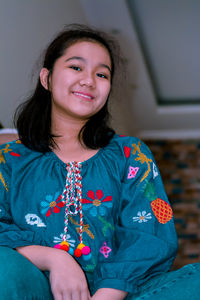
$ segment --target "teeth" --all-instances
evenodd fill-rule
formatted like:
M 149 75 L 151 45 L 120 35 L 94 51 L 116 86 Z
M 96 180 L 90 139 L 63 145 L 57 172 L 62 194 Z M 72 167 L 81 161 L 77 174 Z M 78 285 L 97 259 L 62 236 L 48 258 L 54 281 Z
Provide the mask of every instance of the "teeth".
M 75 95 L 87 98 L 88 99 L 92 99 L 92 97 L 81 93 L 75 92 L 74 93 Z

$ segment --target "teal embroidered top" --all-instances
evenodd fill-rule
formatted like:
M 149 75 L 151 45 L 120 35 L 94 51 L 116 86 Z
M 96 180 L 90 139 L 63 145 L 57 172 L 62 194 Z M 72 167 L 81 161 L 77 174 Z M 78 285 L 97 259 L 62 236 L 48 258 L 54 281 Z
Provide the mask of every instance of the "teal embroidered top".
M 177 239 L 173 219 L 173 213 L 165 192 L 158 168 L 148 147 L 140 139 L 115 135 L 107 146 L 99 150 L 96 155 L 77 166 L 81 180 L 76 181 L 76 177 L 73 172 L 73 162 L 70 168 L 56 156 L 54 152 L 42 153 L 30 150 L 18 141 L 0 146 L 0 245 L 14 248 L 18 246 L 33 245 L 42 245 L 52 247 L 59 244 L 63 241 L 67 241 L 70 254 L 76 254 L 73 250 L 79 248 L 80 255 L 76 255 L 75 259 L 79 262 L 86 274 L 92 295 L 97 289 L 105 287 L 120 289 L 130 293 L 137 292 L 138 287 L 152 276 L 168 271 L 175 257 L 177 249 Z M 82 251 L 79 243 L 84 244 L 86 251 Z M 76 197 L 77 201 L 73 202 Z

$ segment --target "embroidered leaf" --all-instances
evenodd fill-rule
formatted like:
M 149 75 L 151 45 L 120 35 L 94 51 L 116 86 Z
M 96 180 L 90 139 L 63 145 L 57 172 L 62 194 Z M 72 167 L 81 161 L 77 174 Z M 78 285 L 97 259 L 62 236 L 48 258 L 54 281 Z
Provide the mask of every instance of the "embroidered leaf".
M 151 201 L 156 199 L 156 195 L 155 191 L 154 186 L 152 183 L 148 182 L 146 186 L 146 188 L 144 194 L 147 198 Z
M 98 215 L 98 219 L 104 224 L 104 228 L 103 226 L 102 231 L 105 237 L 107 234 L 108 229 L 112 230 L 113 232 L 115 229 L 115 227 L 110 223 L 106 221 L 103 217 L 99 216 Z
M 3 148 L 4 153 L 7 153 L 12 150 L 10 148 L 9 150 L 9 145 L 8 143 L 4 149 Z
M 7 192 L 8 190 L 8 188 L 3 177 L 2 173 L 0 171 L 0 179 L 3 184 L 5 189 L 6 189 Z
M 0 163 L 3 163 L 1 162 L 5 163 L 5 159 L 2 153 L 0 151 Z
M 130 155 L 131 151 L 131 147 L 129 147 L 125 146 L 124 149 L 124 153 L 126 158 L 128 158 Z
M 20 154 L 14 152 L 10 152 L 10 155 L 17 157 L 20 157 Z

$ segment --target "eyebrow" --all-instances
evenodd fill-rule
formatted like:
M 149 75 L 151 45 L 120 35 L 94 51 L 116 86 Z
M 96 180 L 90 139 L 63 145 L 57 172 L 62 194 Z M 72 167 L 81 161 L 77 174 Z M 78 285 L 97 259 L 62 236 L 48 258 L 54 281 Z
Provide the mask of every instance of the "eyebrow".
M 85 59 L 82 57 L 76 56 L 72 56 L 74 57 L 71 57 L 65 60 L 65 62 L 67 62 L 73 60 L 79 60 L 85 62 Z M 111 74 L 111 68 L 106 64 L 101 64 L 100 62 L 99 66 L 102 67 L 103 67 L 109 70 Z

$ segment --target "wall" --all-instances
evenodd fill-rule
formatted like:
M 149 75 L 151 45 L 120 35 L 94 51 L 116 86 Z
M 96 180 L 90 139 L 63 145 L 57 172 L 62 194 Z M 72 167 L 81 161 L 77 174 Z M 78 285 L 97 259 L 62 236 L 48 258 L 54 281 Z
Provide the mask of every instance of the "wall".
M 74 23 L 86 23 L 86 18 L 79 0 L 36 0 L 32 1 L 22 0 L 1 0 L 0 17 L 0 67 L 0 120 L 5 127 L 12 127 L 12 116 L 16 107 L 35 85 L 32 79 L 32 74 L 35 62 L 38 58 L 42 51 L 55 33 L 62 29 L 65 24 Z

